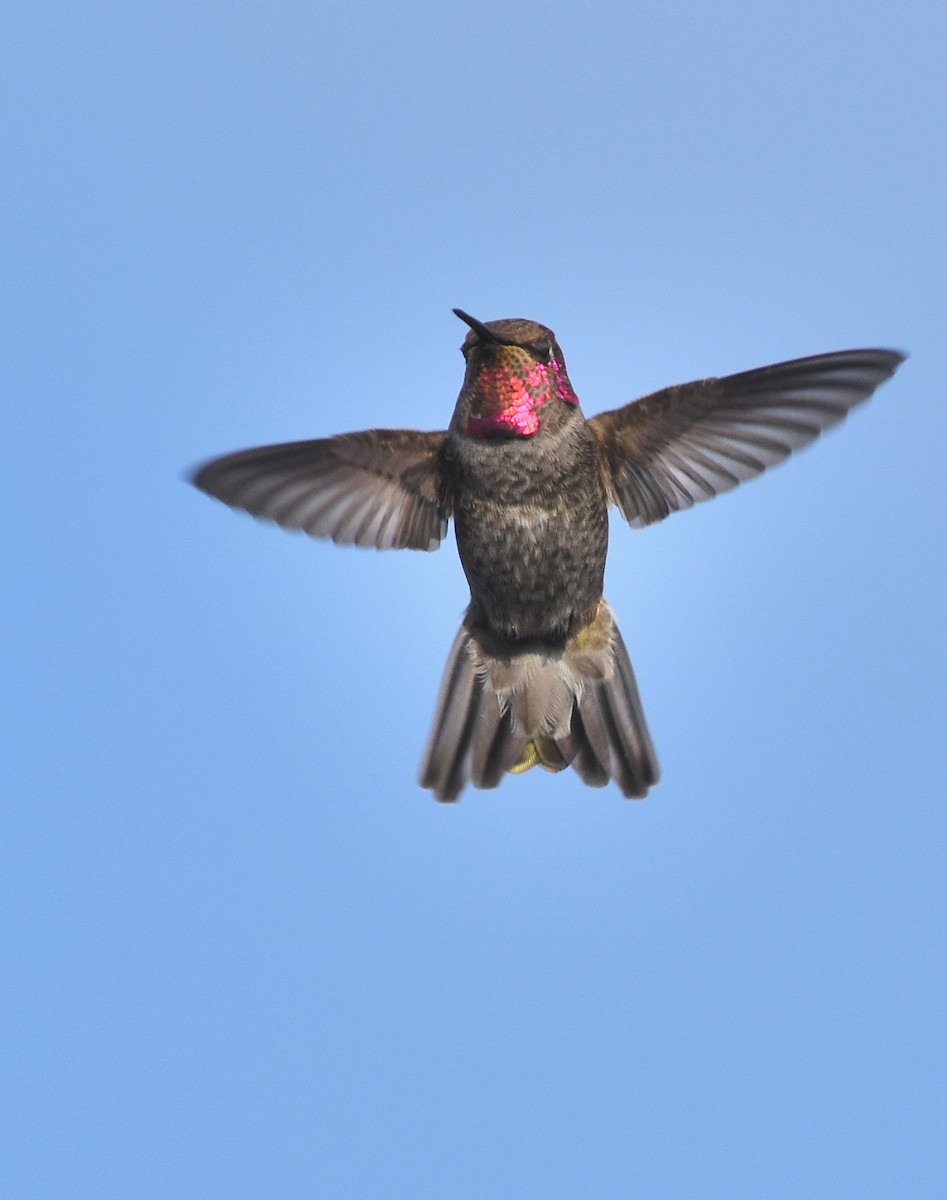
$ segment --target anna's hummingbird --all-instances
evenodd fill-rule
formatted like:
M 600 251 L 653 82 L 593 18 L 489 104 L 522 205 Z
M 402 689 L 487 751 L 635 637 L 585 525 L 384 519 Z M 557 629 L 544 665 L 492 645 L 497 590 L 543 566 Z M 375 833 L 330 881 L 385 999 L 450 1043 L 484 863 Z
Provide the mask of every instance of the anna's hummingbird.
M 194 483 L 208 494 L 257 516 L 340 543 L 387 548 L 437 549 L 452 517 L 471 600 L 450 653 L 419 778 L 439 801 L 454 801 L 468 781 L 481 788 L 496 788 L 505 772 L 519 772 L 537 764 L 556 772 L 572 764 L 586 783 L 600 787 L 613 778 L 627 797 L 643 797 L 659 776 L 628 653 L 602 592 L 610 504 L 634 527 L 644 526 L 754 477 L 838 422 L 893 374 L 905 356 L 887 349 L 862 349 L 823 354 L 665 389 L 586 420 L 554 335 L 546 326 L 519 318 L 483 323 L 455 309 L 470 329 L 461 348 L 466 361 L 465 377 L 448 431 L 374 430 L 241 451 L 211 461 L 195 472 Z

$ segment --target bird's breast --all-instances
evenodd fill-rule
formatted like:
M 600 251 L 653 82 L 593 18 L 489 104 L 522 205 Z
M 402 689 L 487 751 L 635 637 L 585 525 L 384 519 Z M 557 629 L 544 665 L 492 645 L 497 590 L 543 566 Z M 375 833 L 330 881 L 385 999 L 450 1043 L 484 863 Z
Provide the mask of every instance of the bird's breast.
M 474 602 L 493 632 L 507 639 L 565 637 L 594 609 L 601 597 L 608 532 L 606 500 L 592 445 L 588 454 L 581 437 L 574 453 L 526 456 L 524 442 L 492 443 L 496 453 L 488 454 L 483 446 L 461 446 L 453 470 L 453 511 L 458 548 Z

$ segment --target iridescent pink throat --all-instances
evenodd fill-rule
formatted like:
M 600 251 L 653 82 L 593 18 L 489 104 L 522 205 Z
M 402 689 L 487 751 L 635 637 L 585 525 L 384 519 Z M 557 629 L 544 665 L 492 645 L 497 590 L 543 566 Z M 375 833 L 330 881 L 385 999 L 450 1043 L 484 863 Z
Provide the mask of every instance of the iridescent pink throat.
M 463 432 L 473 437 L 515 436 L 528 438 L 538 431 L 540 422 L 537 410 L 552 395 L 560 401 L 575 406 L 579 402 L 561 365 L 554 356 L 548 363 L 535 362 L 524 378 L 504 366 L 482 367 L 478 373 L 476 386 L 478 403 L 468 419 Z

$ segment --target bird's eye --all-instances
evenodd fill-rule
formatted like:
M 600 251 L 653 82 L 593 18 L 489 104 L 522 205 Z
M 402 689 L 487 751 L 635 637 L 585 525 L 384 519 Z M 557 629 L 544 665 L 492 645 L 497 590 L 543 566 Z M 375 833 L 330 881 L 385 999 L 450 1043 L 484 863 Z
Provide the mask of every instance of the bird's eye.
M 539 361 L 544 363 L 549 361 L 552 351 L 551 343 L 543 338 L 529 344 L 528 348 L 531 354 Z

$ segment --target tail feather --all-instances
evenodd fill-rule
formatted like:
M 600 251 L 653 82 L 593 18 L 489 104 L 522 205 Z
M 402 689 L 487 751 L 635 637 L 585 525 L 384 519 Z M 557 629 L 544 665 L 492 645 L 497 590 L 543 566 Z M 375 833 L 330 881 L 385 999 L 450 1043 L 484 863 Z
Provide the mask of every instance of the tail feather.
M 581 706 L 577 704 L 574 709 L 572 721 L 571 738 L 567 747 L 562 746 L 563 756 L 570 760 L 572 766 L 587 785 L 594 787 L 603 787 L 610 781 L 609 758 L 606 742 L 598 737 L 599 726 L 591 719 L 587 726 L 583 714 L 583 710 L 588 714 L 589 706 L 595 702 L 591 692 L 588 703 Z M 599 721 L 602 719 L 596 714 Z
M 515 729 L 510 710 L 503 710 L 497 698 L 484 689 L 481 702 L 479 725 L 474 734 L 470 773 L 470 778 L 476 787 L 489 790 L 498 786 L 504 774 L 512 769 L 522 751 L 523 736 Z
M 658 767 L 627 652 L 607 605 L 602 601 L 592 622 L 564 645 L 530 644 L 512 648 L 493 645 L 488 633 L 472 627 L 469 614 L 455 639 L 446 666 L 431 731 L 419 773 L 420 785 L 433 791 L 439 801 L 454 801 L 468 781 L 478 788 L 495 788 L 505 772 L 518 772 L 536 764 L 555 772 L 571 765 L 589 786 L 603 786 L 612 778 L 627 797 L 642 797 L 658 778 Z
M 618 629 L 612 625 L 612 654 L 613 670 L 609 678 L 593 685 L 578 697 L 577 704 L 590 750 L 628 798 L 642 798 L 659 777 L 659 770 L 628 654 Z
M 456 799 L 467 780 L 467 761 L 482 690 L 469 649 L 470 635 L 462 626 L 452 645 L 439 694 L 435 716 L 419 775 L 420 786 L 434 791 L 438 800 L 449 801 Z
M 468 628 L 463 624 L 452 645 L 438 699 L 435 716 L 419 774 L 420 785 L 432 791 L 440 802 L 454 801 L 468 781 L 483 789 L 495 788 L 521 756 L 527 739 L 525 733 L 517 727 L 510 710 L 493 689 L 487 686 L 487 661 Z

